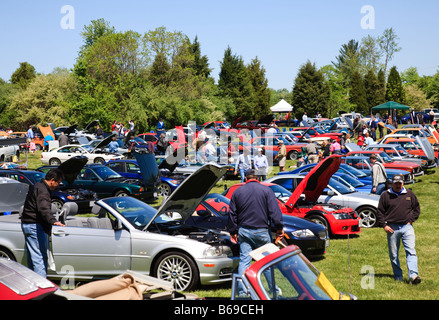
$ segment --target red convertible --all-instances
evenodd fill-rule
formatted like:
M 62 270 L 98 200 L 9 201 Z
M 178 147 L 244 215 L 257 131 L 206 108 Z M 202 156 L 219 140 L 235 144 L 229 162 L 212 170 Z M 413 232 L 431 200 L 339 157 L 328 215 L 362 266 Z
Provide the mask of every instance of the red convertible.
M 234 274 L 232 286 L 232 300 L 242 299 L 261 300 L 354 300 L 358 299 L 354 295 L 341 293 L 332 285 L 322 272 L 319 272 L 311 262 L 303 255 L 298 247 L 293 245 L 285 247 L 279 250 L 274 244 L 268 244 L 249 253 L 255 261 L 241 276 Z M 272 275 L 272 281 L 266 281 L 265 275 L 268 273 Z M 245 296 L 238 296 L 238 291 L 243 291 Z M 239 285 L 242 289 L 238 290 Z
M 281 186 L 273 183 L 261 182 L 272 189 L 278 199 L 278 203 L 283 214 L 285 214 L 307 219 L 326 226 L 331 235 L 338 235 L 357 234 L 361 232 L 360 223 L 360 219 L 356 212 L 351 208 L 328 203 L 317 203 L 317 200 L 327 186 L 332 175 L 338 170 L 341 160 L 341 156 L 333 155 L 320 162 L 306 176 L 298 175 L 296 176 L 302 180 L 292 193 Z M 233 192 L 245 183 L 239 183 L 232 186 L 222 194 L 231 200 Z

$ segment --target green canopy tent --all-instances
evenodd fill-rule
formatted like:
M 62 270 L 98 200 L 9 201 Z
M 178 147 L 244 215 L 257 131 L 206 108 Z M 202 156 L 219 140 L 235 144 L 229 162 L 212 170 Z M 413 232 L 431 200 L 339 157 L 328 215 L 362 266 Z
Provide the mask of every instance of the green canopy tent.
M 390 101 L 387 102 L 382 104 L 374 107 L 371 109 L 373 113 L 373 111 L 377 111 L 384 110 L 389 111 L 389 114 L 392 112 L 390 111 L 394 109 L 399 110 L 409 110 L 412 108 L 410 107 L 396 102 Z

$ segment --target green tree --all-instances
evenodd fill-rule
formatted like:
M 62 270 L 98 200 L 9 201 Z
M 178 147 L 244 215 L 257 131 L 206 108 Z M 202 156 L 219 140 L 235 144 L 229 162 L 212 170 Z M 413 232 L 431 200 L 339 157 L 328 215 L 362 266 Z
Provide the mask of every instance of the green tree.
M 268 81 L 265 75 L 265 69 L 262 65 L 260 60 L 256 56 L 247 67 L 249 74 L 255 97 L 254 115 L 256 119 L 259 119 L 266 115 L 271 111 L 269 109 L 270 105 L 270 97 L 271 93 L 268 87 Z
M 352 82 L 352 78 L 355 71 L 359 71 L 361 67 L 361 62 L 360 47 L 358 41 L 351 39 L 347 44 L 343 44 L 340 50 L 339 49 L 339 54 L 336 58 L 336 62 L 331 62 L 334 66 L 342 76 L 345 82 L 344 85 L 347 86 Z
M 203 78 L 207 78 L 209 77 L 212 70 L 212 69 L 209 68 L 208 58 L 206 55 L 202 55 L 201 53 L 201 49 L 200 44 L 198 41 L 198 37 L 196 36 L 194 40 L 191 44 L 190 46 L 190 50 L 194 58 L 193 65 L 193 69 L 195 70 L 195 74 Z
M 335 116 L 339 111 L 343 111 L 347 113 L 355 111 L 355 106 L 349 101 L 349 97 L 350 85 L 345 87 L 344 83 L 346 82 L 341 73 L 332 65 L 327 65 L 320 68 L 320 70 L 323 74 L 330 88 L 330 93 L 329 108 L 326 110 L 320 110 L 321 114 L 325 117 L 331 118 Z
M 355 105 L 355 111 L 356 111 L 363 114 L 368 114 L 370 110 L 368 107 L 366 92 L 366 91 L 363 79 L 361 75 L 358 71 L 355 71 L 352 77 L 351 89 L 350 94 L 350 102 Z
M 404 104 L 405 100 L 404 88 L 403 88 L 401 79 L 396 67 L 395 66 L 390 69 L 390 70 L 387 82 L 385 98 L 386 101 L 393 101 L 399 103 Z
M 80 54 L 95 43 L 102 37 L 106 35 L 115 33 L 115 29 L 113 25 L 112 27 L 109 22 L 102 18 L 97 20 L 92 20 L 89 25 L 84 26 L 83 30 L 81 33 L 82 39 L 83 37 L 84 43 L 81 49 Z
M 14 121 L 17 130 L 24 130 L 30 125 L 52 123 L 59 123 L 68 124 L 75 123 L 76 119 L 71 118 L 76 116 L 72 109 L 75 91 L 76 91 L 76 84 L 74 78 L 65 68 L 62 72 L 58 71 L 47 75 L 37 75 L 34 81 L 25 89 L 18 92 L 12 97 L 10 109 L 15 118 Z
M 310 115 L 312 115 L 328 110 L 330 98 L 330 87 L 324 77 L 323 73 L 317 69 L 315 64 L 312 64 L 309 60 L 307 63 L 301 66 L 296 77 L 292 92 L 292 104 L 295 108 L 296 117 L 300 117 L 305 112 Z
M 252 87 L 248 70 L 245 66 L 242 57 L 232 53 L 230 46 L 225 51 L 223 60 L 221 63 L 221 69 L 219 75 L 218 86 L 222 97 L 230 97 L 234 102 L 236 109 L 236 113 L 244 118 L 254 118 L 254 91 Z
M 385 103 L 386 85 L 385 73 L 383 69 L 380 69 L 377 76 L 378 84 L 378 90 L 376 94 L 376 101 L 377 105 L 379 105 Z
M 384 56 L 384 73 L 387 73 L 387 68 L 390 61 L 394 58 L 394 54 L 402 50 L 397 41 L 399 40 L 399 38 L 393 29 L 394 28 L 388 28 L 390 29 L 385 29 L 382 35 L 378 38 L 379 45 Z
M 371 68 L 366 74 L 364 77 L 364 84 L 366 99 L 366 105 L 368 110 L 380 104 L 380 93 L 380 87 L 377 76 L 375 74 Z
M 33 66 L 27 62 L 21 62 L 19 68 L 15 70 L 11 77 L 11 78 L 10 82 L 18 86 L 23 89 L 26 89 L 29 84 L 34 80 L 36 76 L 36 72 L 34 66 Z

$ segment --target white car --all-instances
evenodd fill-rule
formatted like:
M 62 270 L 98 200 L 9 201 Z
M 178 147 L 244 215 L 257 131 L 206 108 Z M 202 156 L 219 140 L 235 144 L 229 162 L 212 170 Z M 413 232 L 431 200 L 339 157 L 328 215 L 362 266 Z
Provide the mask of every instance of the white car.
M 116 160 L 124 158 L 122 154 L 112 153 L 102 151 L 102 148 L 108 144 L 111 140 L 113 135 L 112 135 L 102 140 L 99 144 L 95 146 L 95 148 L 73 144 L 68 145 L 53 149 L 48 152 L 43 152 L 41 158 L 42 164 L 47 164 L 52 166 L 56 166 L 74 157 L 79 156 L 84 156 L 88 158 L 88 164 L 96 163 L 101 164 L 111 160 Z

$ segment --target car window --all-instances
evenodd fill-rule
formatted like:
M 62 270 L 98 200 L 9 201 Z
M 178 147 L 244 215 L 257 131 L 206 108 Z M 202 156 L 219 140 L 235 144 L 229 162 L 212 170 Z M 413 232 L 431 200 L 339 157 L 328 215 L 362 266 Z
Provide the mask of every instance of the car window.
M 132 163 L 128 163 L 126 164 L 127 166 L 127 172 L 132 173 L 136 173 L 141 170 L 140 169 L 138 165 Z
M 78 178 L 78 180 L 98 180 L 98 178 L 94 172 L 91 169 L 87 168 L 86 169 L 82 169 L 80 174 Z
M 123 172 L 124 168 L 123 163 L 115 162 L 117 163 L 112 163 L 108 164 L 108 167 L 112 169 L 117 172 Z

